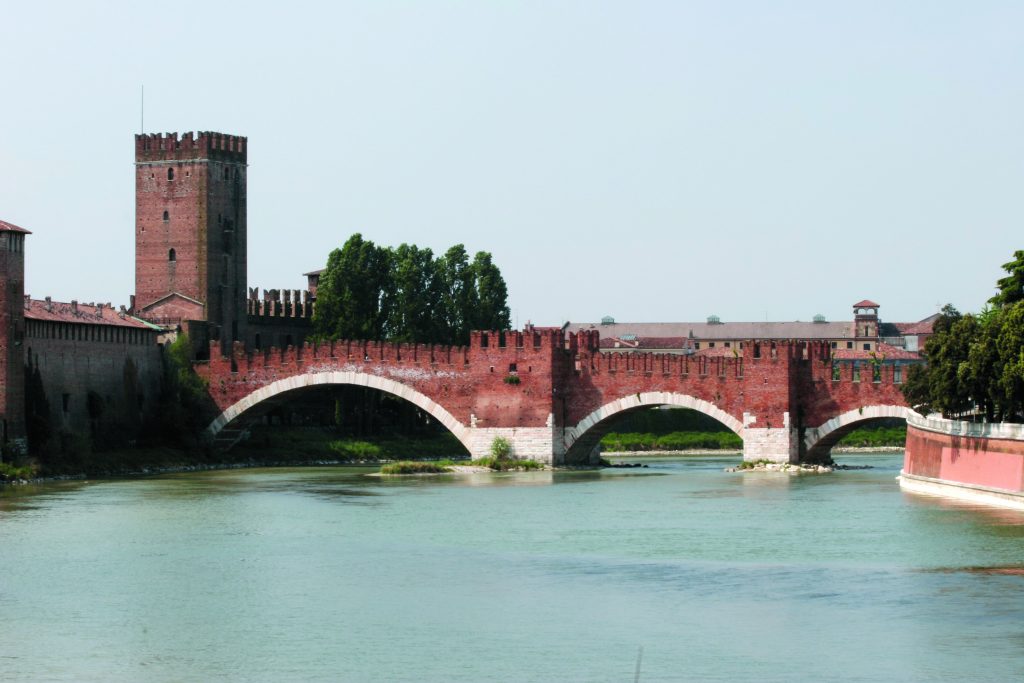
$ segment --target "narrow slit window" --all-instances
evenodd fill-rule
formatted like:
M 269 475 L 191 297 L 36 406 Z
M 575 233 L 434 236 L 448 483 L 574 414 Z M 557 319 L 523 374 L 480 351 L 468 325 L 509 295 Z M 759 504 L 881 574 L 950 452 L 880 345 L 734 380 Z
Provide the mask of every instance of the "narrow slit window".
M 165 210 L 166 211 L 163 211 L 162 219 L 165 223 L 169 221 L 169 211 Z
M 168 261 L 171 262 L 176 262 L 176 252 L 174 248 L 170 248 L 168 256 Z
M 172 168 L 168 168 L 167 174 L 167 178 L 170 182 L 174 180 L 174 169 Z

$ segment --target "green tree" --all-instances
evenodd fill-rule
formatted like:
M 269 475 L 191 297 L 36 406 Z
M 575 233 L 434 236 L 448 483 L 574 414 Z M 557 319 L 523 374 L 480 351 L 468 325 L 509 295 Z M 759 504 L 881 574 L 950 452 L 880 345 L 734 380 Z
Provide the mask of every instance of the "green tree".
M 471 329 L 484 330 L 504 330 L 511 328 L 510 313 L 507 303 L 507 287 L 499 269 L 494 263 L 490 253 L 481 251 L 475 255 L 472 267 L 475 276 L 478 304 L 471 318 Z
M 999 292 L 988 301 L 996 307 L 1006 307 L 1024 299 L 1024 251 L 1018 250 L 1014 252 L 1014 259 L 1001 267 L 1007 272 L 1007 276 L 998 280 L 997 285 Z
M 331 252 L 325 271 L 321 274 L 313 320 L 314 335 L 322 339 L 384 339 L 388 313 L 386 306 L 391 299 L 390 253 L 356 233 L 350 237 L 342 247 Z
M 386 337 L 394 341 L 407 342 L 431 342 L 443 337 L 446 324 L 442 308 L 442 287 L 436 262 L 430 249 L 420 249 L 416 245 L 403 244 L 391 252 L 389 259 L 391 264 L 390 285 L 386 289 L 387 300 L 384 307 L 388 316 L 385 329 Z
M 504 330 L 510 328 L 510 315 L 507 303 L 507 286 L 490 253 L 478 252 L 471 263 L 463 244 L 453 246 L 441 258 L 434 258 L 432 250 L 405 243 L 393 250 L 379 247 L 355 233 L 342 247 L 331 252 L 327 265 L 320 278 L 313 320 L 314 335 L 320 339 L 382 339 L 405 342 L 463 344 L 468 343 L 470 330 Z
M 1001 416 L 1004 421 L 1021 421 L 1024 408 L 1024 301 L 1019 301 L 1004 308 L 1002 320 L 995 342 L 1000 363 L 999 372 L 994 378 L 996 386 L 995 392 L 1000 400 Z
M 449 249 L 438 261 L 438 276 L 441 292 L 441 305 L 439 313 L 443 318 L 445 332 L 438 341 L 449 344 L 468 344 L 469 336 L 479 303 L 479 296 L 476 285 L 475 271 L 463 244 L 457 244 Z

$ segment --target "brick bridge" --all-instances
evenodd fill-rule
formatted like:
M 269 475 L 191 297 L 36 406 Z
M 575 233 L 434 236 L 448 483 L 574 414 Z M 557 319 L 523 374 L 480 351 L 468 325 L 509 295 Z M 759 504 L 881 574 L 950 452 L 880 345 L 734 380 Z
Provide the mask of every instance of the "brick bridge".
M 474 458 L 487 454 L 496 435 L 511 441 L 514 455 L 564 466 L 595 462 L 597 444 L 617 416 L 646 407 L 669 405 L 694 409 L 715 418 L 743 439 L 745 460 L 763 458 L 791 462 L 820 459 L 847 432 L 868 420 L 909 415 L 893 363 L 833 362 L 827 342 L 749 340 L 729 358 L 651 353 L 609 353 L 599 351 L 599 335 L 595 330 L 566 335 L 560 330 L 527 328 L 521 332 L 473 332 L 469 346 L 457 347 L 360 341 L 339 341 L 251 353 L 237 342 L 230 358 L 212 352 L 210 361 L 195 363 L 196 372 L 208 381 L 210 394 L 219 413 L 207 429 L 215 437 L 223 428 L 243 425 L 267 407 L 309 387 L 346 384 L 370 387 L 410 401 L 437 419 L 462 442 Z

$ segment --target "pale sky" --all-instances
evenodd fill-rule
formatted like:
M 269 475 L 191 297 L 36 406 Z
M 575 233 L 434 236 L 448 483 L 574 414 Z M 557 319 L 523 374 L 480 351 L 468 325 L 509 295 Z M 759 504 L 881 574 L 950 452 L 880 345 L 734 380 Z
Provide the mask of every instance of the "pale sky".
M 144 84 L 146 132 L 212 130 L 249 137 L 249 285 L 297 289 L 353 231 L 386 246 L 409 241 L 441 252 L 454 243 L 492 252 L 508 283 L 514 320 L 548 325 L 613 316 L 620 321 L 700 321 L 714 312 L 724 321 L 850 319 L 852 303 L 867 297 L 880 303 L 884 321 L 918 321 L 949 301 L 964 311 L 980 309 L 1023 237 L 1024 2 L 527 2 L 50 3 L 4 1 L 0 33 L 4 55 L 0 72 L 0 218 L 28 229 L 26 291 L 35 296 L 126 304 L 134 286 L 133 136 L 140 129 L 140 87 Z

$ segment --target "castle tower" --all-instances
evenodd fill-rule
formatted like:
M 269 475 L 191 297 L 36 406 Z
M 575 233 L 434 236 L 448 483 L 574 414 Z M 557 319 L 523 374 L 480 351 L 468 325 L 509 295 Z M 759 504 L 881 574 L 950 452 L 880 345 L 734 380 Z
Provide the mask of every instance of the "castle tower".
M 185 133 L 135 135 L 136 197 L 136 274 L 134 314 L 160 323 L 173 324 L 190 320 L 208 322 L 210 338 L 219 338 L 226 348 L 231 341 L 245 339 L 247 239 L 246 204 L 247 138 L 211 132 Z
M 25 357 L 23 342 L 25 332 L 24 309 L 24 237 L 30 232 L 0 220 L 0 447 L 0 462 L 4 453 L 17 454 L 23 453 L 26 449 L 25 410 L 25 380 L 24 369 Z

